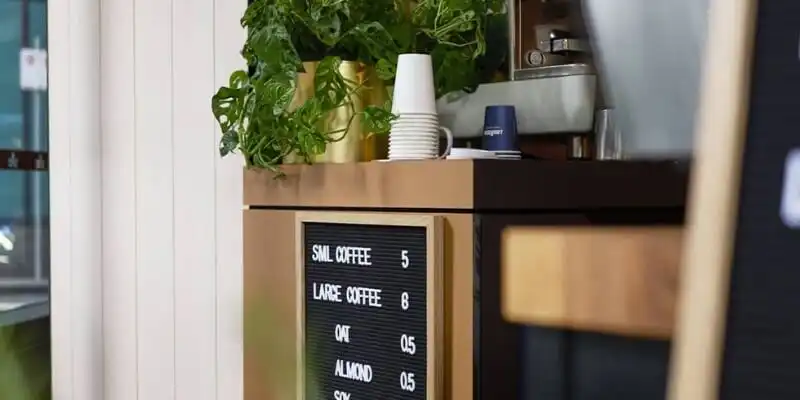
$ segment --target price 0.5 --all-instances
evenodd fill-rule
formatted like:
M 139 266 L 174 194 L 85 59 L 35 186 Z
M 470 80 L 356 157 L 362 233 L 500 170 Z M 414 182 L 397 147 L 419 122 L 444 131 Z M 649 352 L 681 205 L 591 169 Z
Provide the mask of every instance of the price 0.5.
M 409 392 L 414 392 L 416 387 L 414 377 L 414 373 L 410 373 L 403 371 L 400 375 L 400 386 L 401 390 Z
M 404 334 L 401 336 L 400 343 L 401 351 L 406 354 L 413 355 L 416 353 L 415 337 Z

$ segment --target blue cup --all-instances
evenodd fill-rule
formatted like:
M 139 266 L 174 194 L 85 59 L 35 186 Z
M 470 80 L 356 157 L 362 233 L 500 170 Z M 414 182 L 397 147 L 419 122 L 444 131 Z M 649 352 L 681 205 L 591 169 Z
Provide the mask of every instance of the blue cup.
M 483 132 L 482 145 L 483 149 L 493 151 L 518 151 L 517 130 L 517 123 L 515 111 L 515 107 L 508 105 L 494 105 L 485 107 L 484 127 Z

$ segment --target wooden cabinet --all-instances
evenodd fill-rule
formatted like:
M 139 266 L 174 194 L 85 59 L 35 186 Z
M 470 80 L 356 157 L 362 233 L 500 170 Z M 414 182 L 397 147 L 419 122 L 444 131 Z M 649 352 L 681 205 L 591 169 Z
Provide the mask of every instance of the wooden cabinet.
M 637 347 L 557 329 L 531 328 L 505 319 L 502 312 L 502 232 L 513 227 L 542 227 L 674 224 L 682 223 L 687 173 L 686 166 L 673 163 L 644 163 L 562 162 L 481 160 L 477 161 L 435 161 L 287 166 L 285 179 L 276 179 L 269 173 L 245 171 L 244 251 L 245 297 L 245 399 L 268 399 L 282 385 L 297 379 L 294 372 L 285 370 L 294 361 L 281 343 L 292 342 L 297 331 L 295 251 L 295 215 L 298 211 L 420 214 L 441 216 L 444 220 L 445 318 L 445 400 L 530 398 L 529 386 L 533 385 L 539 400 L 559 400 L 565 384 L 582 386 L 577 393 L 593 393 L 591 385 L 600 357 Z M 635 359 L 636 349 L 624 364 L 630 368 L 644 371 Z M 610 369 L 605 378 L 623 381 L 627 378 Z M 666 360 L 648 358 L 647 364 L 665 368 Z M 294 398 L 294 384 L 278 392 Z M 652 380 L 663 384 L 662 376 L 653 369 Z M 665 343 L 651 345 L 661 355 Z M 258 328 L 269 322 L 269 330 Z

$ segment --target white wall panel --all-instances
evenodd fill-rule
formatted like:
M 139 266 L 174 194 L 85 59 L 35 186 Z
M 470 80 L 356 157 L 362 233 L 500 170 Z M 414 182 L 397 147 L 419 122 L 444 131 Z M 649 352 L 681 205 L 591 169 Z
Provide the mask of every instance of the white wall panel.
M 176 206 L 174 199 L 174 170 L 173 166 L 174 130 L 173 78 L 174 74 L 172 30 L 173 0 L 136 0 L 134 13 L 135 23 L 135 145 L 136 181 L 136 236 L 138 381 L 139 400 L 167 400 L 175 398 L 175 254 L 174 214 Z
M 218 370 L 217 365 L 216 299 L 217 291 L 216 268 L 216 188 L 215 175 L 216 143 L 213 117 L 210 111 L 210 97 L 214 92 L 214 0 L 173 0 L 174 10 L 172 25 L 173 57 L 174 178 L 175 270 L 175 329 L 176 399 L 209 400 L 217 398 L 216 374 Z
M 100 83 L 98 78 L 100 70 L 99 0 L 50 1 L 50 14 L 48 19 L 50 55 L 49 62 L 53 67 L 50 79 L 50 87 L 51 221 L 52 264 L 51 278 L 53 365 L 53 391 L 57 400 L 102 399 L 103 381 L 102 327 L 101 210 L 102 203 L 101 186 Z
M 105 384 L 103 400 L 138 400 L 137 353 L 137 273 L 136 152 L 136 131 L 134 89 L 135 74 L 134 61 L 134 0 L 103 0 L 101 11 L 101 52 L 102 56 L 101 91 L 102 166 L 103 224 L 103 317 Z
M 70 192 L 70 128 L 69 123 L 70 105 L 70 71 L 72 67 L 70 56 L 70 2 L 49 2 L 48 32 L 50 36 L 49 53 L 49 64 L 59 63 L 61 68 L 51 68 L 49 72 L 49 100 L 50 106 L 49 121 L 50 167 L 51 253 L 54 268 L 51 269 L 51 329 L 53 384 L 54 398 L 58 400 L 71 400 L 74 386 L 72 381 L 73 343 L 72 326 L 73 320 L 71 279 L 72 275 L 72 257 L 71 232 L 72 220 L 70 211 L 71 197 L 66 194 Z
M 239 52 L 245 35 L 239 22 L 247 0 L 62 0 L 49 2 L 50 66 L 52 235 L 53 271 L 52 300 L 54 388 L 55 400 L 234 400 L 243 398 L 242 294 L 242 162 L 238 158 L 220 159 L 217 150 L 219 132 L 210 112 L 210 97 L 233 69 L 243 67 Z
M 217 194 L 216 203 L 217 284 L 218 290 L 217 302 L 218 356 L 218 400 L 243 398 L 243 343 L 242 336 L 243 314 L 243 285 L 242 168 L 243 164 L 241 159 L 234 157 L 223 159 L 215 157 Z M 226 85 L 231 71 L 245 67 L 244 63 L 239 53 L 245 38 L 245 33 L 239 21 L 247 5 L 247 0 L 215 0 L 214 44 L 215 54 L 215 86 Z

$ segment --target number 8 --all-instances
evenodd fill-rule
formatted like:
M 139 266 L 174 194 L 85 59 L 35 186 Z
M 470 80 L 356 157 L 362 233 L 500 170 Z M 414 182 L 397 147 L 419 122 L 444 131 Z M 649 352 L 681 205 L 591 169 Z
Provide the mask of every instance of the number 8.
M 404 311 L 409 309 L 409 295 L 407 292 L 403 292 L 401 296 L 401 306 Z

